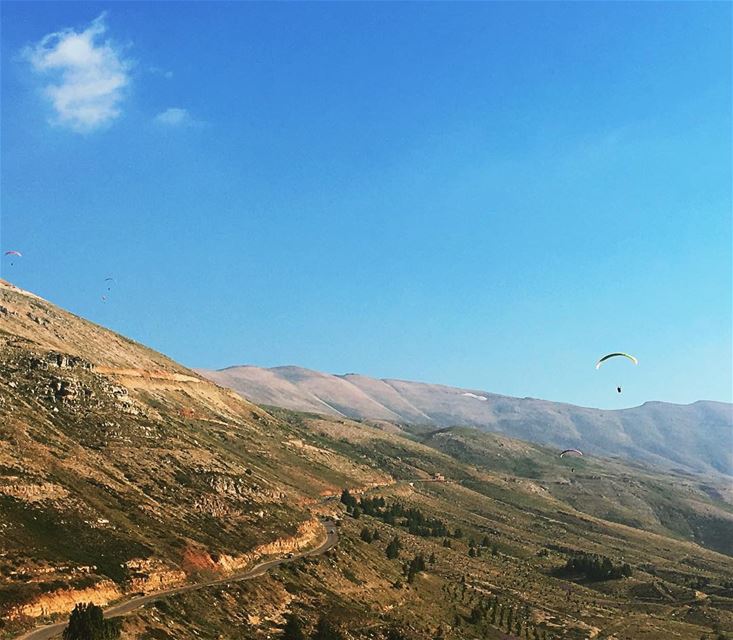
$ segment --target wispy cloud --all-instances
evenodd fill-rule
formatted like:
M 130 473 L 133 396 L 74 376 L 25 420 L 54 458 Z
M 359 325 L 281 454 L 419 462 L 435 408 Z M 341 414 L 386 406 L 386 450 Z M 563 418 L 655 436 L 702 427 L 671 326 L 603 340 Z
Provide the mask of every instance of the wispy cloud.
M 171 79 L 173 76 L 173 72 L 162 68 L 157 66 L 148 66 L 148 72 L 154 75 L 162 76 L 166 79 Z
M 49 76 L 51 80 L 44 88 L 44 94 L 49 98 L 56 114 L 55 121 L 78 132 L 88 132 L 107 125 L 122 114 L 120 105 L 124 97 L 124 89 L 129 83 L 130 62 L 123 57 L 123 52 L 108 39 L 104 38 L 107 28 L 103 13 L 82 31 L 67 29 L 49 34 L 35 44 L 28 47 L 24 53 L 38 73 Z
M 197 123 L 185 108 L 172 107 L 163 111 L 155 116 L 155 121 L 160 124 L 171 127 L 191 126 Z

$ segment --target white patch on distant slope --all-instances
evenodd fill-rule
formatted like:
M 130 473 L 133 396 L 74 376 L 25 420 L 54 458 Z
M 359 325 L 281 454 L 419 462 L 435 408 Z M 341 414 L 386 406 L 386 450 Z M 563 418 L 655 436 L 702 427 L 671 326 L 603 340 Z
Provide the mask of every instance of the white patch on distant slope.
M 482 401 L 487 401 L 487 397 L 479 395 L 468 392 L 465 392 L 460 395 L 467 397 L 473 398 Z
M 69 127 L 78 132 L 88 132 L 108 124 L 121 114 L 120 104 L 124 96 L 124 89 L 128 84 L 130 62 L 124 59 L 121 51 L 109 39 L 101 40 L 107 29 L 104 12 L 79 33 L 71 28 L 45 35 L 40 41 L 24 50 L 25 56 L 37 72 L 52 75 L 54 79 L 44 87 L 44 93 L 51 102 L 56 114 L 58 123 Z

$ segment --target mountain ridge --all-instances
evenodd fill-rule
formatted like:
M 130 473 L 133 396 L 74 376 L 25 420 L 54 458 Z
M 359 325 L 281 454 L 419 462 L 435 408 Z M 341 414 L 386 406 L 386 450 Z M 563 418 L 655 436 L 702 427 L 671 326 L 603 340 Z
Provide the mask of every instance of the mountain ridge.
M 232 365 L 215 369 L 209 369 L 205 367 L 192 367 L 191 370 L 200 373 L 206 377 L 211 373 L 220 373 L 242 369 L 266 370 L 270 371 L 297 370 L 319 374 L 325 376 L 330 376 L 347 380 L 351 377 L 361 377 L 388 383 L 392 382 L 418 384 L 423 384 L 452 389 L 458 389 L 462 391 L 477 391 L 491 396 L 515 399 L 544 401 L 559 405 L 563 405 L 585 409 L 614 412 L 640 408 L 649 405 L 659 404 L 668 406 L 687 407 L 699 404 L 708 404 L 721 405 L 733 409 L 733 404 L 724 401 L 707 399 L 703 398 L 686 403 L 681 403 L 664 400 L 647 400 L 638 405 L 616 409 L 608 409 L 558 400 L 552 400 L 531 396 L 515 396 L 482 390 L 471 387 L 460 387 L 444 383 L 433 383 L 423 380 L 410 380 L 406 378 L 399 378 L 390 377 L 378 378 L 354 372 L 339 373 L 329 372 L 322 372 L 318 370 L 291 364 L 268 367 L 244 363 Z
M 365 420 L 385 420 L 398 423 L 442 427 L 461 425 L 553 446 L 580 448 L 597 455 L 618 455 L 688 472 L 733 475 L 733 404 L 712 400 L 699 400 L 689 404 L 679 404 L 653 400 L 634 407 L 608 410 L 528 397 L 518 398 L 481 390 L 390 378 L 373 378 L 359 374 L 328 374 L 293 365 L 265 368 L 247 364 L 216 370 L 196 369 L 197 373 L 233 390 L 254 403 Z

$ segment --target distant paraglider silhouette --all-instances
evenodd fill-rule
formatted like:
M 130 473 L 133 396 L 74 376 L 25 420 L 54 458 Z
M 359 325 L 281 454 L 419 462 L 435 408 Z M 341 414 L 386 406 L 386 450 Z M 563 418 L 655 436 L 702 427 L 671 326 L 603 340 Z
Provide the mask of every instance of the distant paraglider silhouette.
M 572 456 L 583 456 L 583 454 L 580 450 L 576 449 L 566 449 L 559 454 L 561 458 L 567 456 L 565 455 Z
M 22 253 L 16 250 L 8 250 L 10 251 L 6 251 L 4 255 L 7 256 L 18 257 L 18 258 L 22 257 Z M 11 258 L 10 267 L 14 266 L 13 258 Z
M 106 289 L 106 293 L 103 295 L 101 297 L 102 302 L 105 303 L 109 300 L 111 294 L 113 283 L 114 285 L 115 281 L 113 277 L 109 276 L 104 279 Z
M 580 450 L 576 449 L 566 449 L 560 453 L 560 457 L 562 458 L 566 456 L 581 457 L 584 455 Z M 571 473 L 574 473 L 574 467 L 571 468 Z

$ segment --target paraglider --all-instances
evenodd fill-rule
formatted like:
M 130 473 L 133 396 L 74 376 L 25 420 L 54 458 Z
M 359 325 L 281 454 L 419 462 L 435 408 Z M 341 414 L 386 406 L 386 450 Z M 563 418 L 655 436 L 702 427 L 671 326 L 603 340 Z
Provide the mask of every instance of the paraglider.
M 600 369 L 601 365 L 608 360 L 616 357 L 620 357 L 625 358 L 631 361 L 634 365 L 638 365 L 638 361 L 636 357 L 632 355 L 626 353 L 620 352 L 614 352 L 604 356 L 598 360 L 595 366 L 596 370 Z M 616 388 L 618 394 L 622 394 L 622 388 L 619 384 Z
M 106 294 L 102 295 L 101 298 L 102 302 L 105 303 L 109 300 L 112 290 L 112 286 L 115 282 L 113 277 L 110 276 L 103 279 L 106 287 Z
M 561 458 L 567 455 L 570 456 L 570 455 L 575 456 L 583 456 L 583 454 L 580 450 L 576 449 L 566 449 L 559 454 Z
M 626 353 L 620 352 L 616 352 L 604 356 L 597 361 L 595 368 L 598 370 L 604 362 L 612 358 L 617 357 L 623 357 L 628 359 L 638 366 L 638 362 L 637 358 L 632 355 Z
M 4 256 L 9 256 L 18 257 L 18 258 L 22 257 L 22 253 L 16 250 L 9 250 L 5 252 Z M 11 264 L 10 262 L 11 268 L 14 264 L 11 257 Z
M 560 457 L 562 458 L 566 456 L 581 457 L 584 455 L 580 450 L 572 448 L 574 449 L 566 449 L 560 453 Z M 571 468 L 571 473 L 574 473 L 574 467 Z

